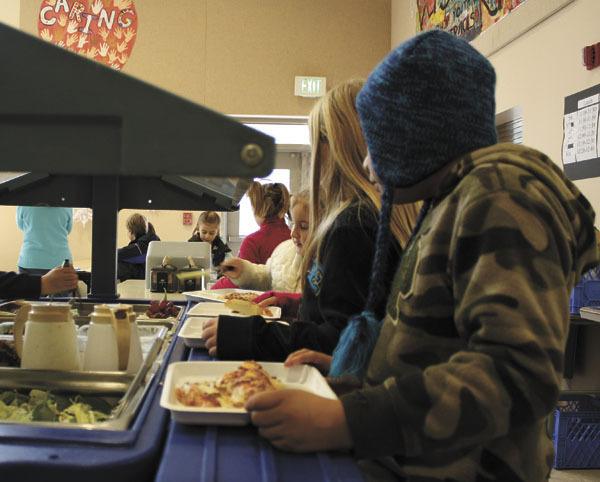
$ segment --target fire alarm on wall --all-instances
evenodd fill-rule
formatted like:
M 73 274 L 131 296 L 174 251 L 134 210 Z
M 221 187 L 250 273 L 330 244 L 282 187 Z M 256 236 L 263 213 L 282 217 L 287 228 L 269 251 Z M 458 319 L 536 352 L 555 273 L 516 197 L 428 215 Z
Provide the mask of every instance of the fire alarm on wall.
M 600 42 L 593 45 L 584 47 L 583 52 L 583 62 L 587 69 L 587 70 L 591 70 L 599 65 L 600 65 Z
M 192 225 L 192 213 L 190 212 L 183 212 L 183 225 L 187 226 Z

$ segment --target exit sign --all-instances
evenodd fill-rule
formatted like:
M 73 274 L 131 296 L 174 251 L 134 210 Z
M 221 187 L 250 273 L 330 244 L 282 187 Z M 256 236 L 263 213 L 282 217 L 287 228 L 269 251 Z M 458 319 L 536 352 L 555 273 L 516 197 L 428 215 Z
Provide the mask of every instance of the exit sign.
M 324 95 L 326 91 L 326 77 L 315 77 L 295 76 L 295 95 L 305 97 L 320 97 Z

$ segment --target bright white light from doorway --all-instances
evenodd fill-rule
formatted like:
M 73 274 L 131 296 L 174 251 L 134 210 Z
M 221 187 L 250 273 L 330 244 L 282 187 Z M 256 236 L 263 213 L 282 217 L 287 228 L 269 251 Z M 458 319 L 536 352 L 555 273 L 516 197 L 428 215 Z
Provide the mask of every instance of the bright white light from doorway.
M 258 123 L 254 124 L 250 123 L 246 123 L 247 126 L 262 132 L 271 136 L 275 139 L 276 144 L 289 145 L 310 145 L 310 140 L 308 126 L 307 124 L 276 124 Z

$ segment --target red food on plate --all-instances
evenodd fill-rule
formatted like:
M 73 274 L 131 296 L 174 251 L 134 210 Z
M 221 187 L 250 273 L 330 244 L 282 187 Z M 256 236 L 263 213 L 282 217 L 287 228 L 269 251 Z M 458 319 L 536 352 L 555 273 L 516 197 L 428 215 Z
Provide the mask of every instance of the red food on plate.
M 170 301 L 162 300 L 163 301 L 152 300 L 146 314 L 149 318 L 160 319 L 164 319 L 172 317 L 177 317 L 178 313 L 179 315 L 180 308 L 176 306 Z

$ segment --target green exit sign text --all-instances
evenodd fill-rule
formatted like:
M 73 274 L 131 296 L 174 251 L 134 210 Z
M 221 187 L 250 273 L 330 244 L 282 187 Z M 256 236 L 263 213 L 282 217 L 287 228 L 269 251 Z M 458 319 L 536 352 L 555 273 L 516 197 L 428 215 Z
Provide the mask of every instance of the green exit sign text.
M 295 95 L 305 97 L 319 97 L 324 95 L 326 91 L 326 77 L 317 77 L 295 76 Z

